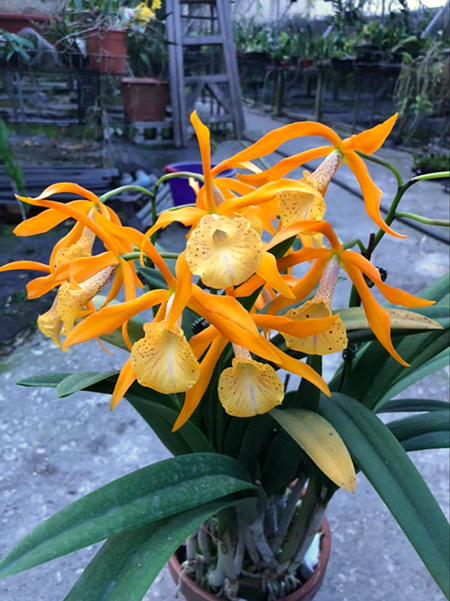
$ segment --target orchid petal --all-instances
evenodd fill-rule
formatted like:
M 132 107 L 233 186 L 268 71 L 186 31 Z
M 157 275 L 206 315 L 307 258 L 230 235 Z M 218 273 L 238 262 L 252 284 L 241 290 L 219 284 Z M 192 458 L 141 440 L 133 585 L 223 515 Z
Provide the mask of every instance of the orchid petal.
M 232 157 L 221 162 L 212 171 L 213 178 L 226 169 L 234 167 L 239 163 L 256 159 L 269 154 L 278 149 L 281 145 L 290 140 L 298 137 L 311 136 L 317 136 L 326 138 L 336 147 L 340 146 L 341 140 L 337 134 L 330 128 L 322 124 L 315 122 L 306 121 L 289 124 L 269 132 L 255 143 L 241 151 Z
M 435 304 L 435 301 L 420 298 L 398 288 L 385 284 L 382 280 L 378 269 L 371 264 L 365 257 L 353 251 L 345 251 L 341 260 L 350 262 L 368 276 L 378 288 L 388 301 L 394 304 L 400 305 L 413 308 L 429 306 Z
M 98 337 L 104 334 L 111 333 L 120 327 L 124 323 L 135 315 L 146 309 L 159 304 L 167 299 L 170 294 L 167 290 L 158 290 L 150 291 L 138 298 L 127 302 L 108 306 L 103 308 L 94 315 L 89 316 L 77 325 L 65 340 L 64 346 L 69 346 L 90 340 Z
M 244 182 L 256 186 L 260 186 L 270 181 L 279 180 L 295 169 L 308 162 L 329 155 L 333 150 L 333 146 L 322 146 L 287 157 L 283 159 L 269 169 L 256 174 L 239 174 L 239 179 Z
M 8 263 L 0 267 L 0 272 L 15 270 L 32 270 L 45 272 L 50 274 L 51 270 L 48 265 L 38 262 L 32 261 L 28 261 L 22 260 L 24 261 L 16 261 Z
M 345 153 L 351 150 L 358 150 L 370 155 L 378 150 L 382 146 L 394 127 L 398 116 L 398 112 L 384 122 L 374 127 L 357 134 L 343 140 L 341 146 L 342 151 Z
M 273 329 L 279 332 L 282 332 L 298 338 L 304 338 L 322 333 L 334 323 L 340 317 L 337 315 L 331 315 L 324 317 L 311 318 L 300 321 L 296 321 L 290 317 L 284 316 L 260 314 L 253 314 L 252 317 L 257 326 L 266 329 Z
M 382 195 L 382 191 L 376 185 L 371 178 L 367 168 L 363 160 L 355 152 L 351 151 L 345 154 L 345 161 L 356 177 L 361 188 L 364 200 L 365 209 L 370 218 L 385 232 L 395 237 L 406 238 L 407 236 L 399 234 L 396 232 L 385 223 L 380 212 L 380 203 Z
M 279 273 L 275 256 L 268 252 L 263 252 L 261 261 L 256 271 L 257 275 L 258 275 L 273 288 L 282 295 L 293 300 L 295 297 L 288 284 L 284 280 L 281 274 Z
M 409 364 L 402 359 L 393 346 L 390 334 L 390 318 L 388 312 L 375 300 L 366 284 L 362 275 L 358 268 L 348 261 L 343 261 L 342 266 L 351 279 L 359 295 L 370 327 L 382 346 L 401 364 L 408 368 Z
M 123 366 L 118 378 L 112 395 L 110 408 L 113 410 L 124 396 L 133 383 L 137 379 L 131 367 L 131 361 L 132 360 L 128 359 Z
M 52 209 L 48 209 L 43 211 L 39 214 L 23 221 L 15 227 L 14 232 L 15 236 L 30 236 L 48 232 L 49 231 L 68 219 L 68 216 Z M 68 202 L 67 205 L 71 206 L 84 213 L 88 213 L 92 206 L 92 202 L 81 200 Z
M 194 128 L 197 138 L 201 155 L 203 169 L 205 196 L 206 194 L 206 208 L 210 213 L 215 209 L 215 205 L 212 190 L 211 158 L 210 141 L 210 134 L 209 130 L 200 120 L 195 110 L 191 115 L 191 122 Z
M 213 342 L 205 357 L 200 365 L 200 374 L 197 383 L 189 390 L 185 393 L 185 402 L 173 427 L 172 431 L 176 431 L 184 425 L 194 412 L 201 400 L 209 384 L 213 372 L 219 358 L 228 341 L 223 337 L 219 336 Z
M 330 392 L 328 386 L 319 374 L 309 365 L 299 360 L 295 359 L 289 355 L 277 349 L 277 352 L 279 356 L 279 360 L 277 363 L 285 370 L 298 375 L 307 380 L 317 387 L 326 395 L 330 397 Z
M 192 287 L 192 276 L 186 258 L 186 250 L 179 255 L 176 264 L 176 268 L 177 284 L 173 298 L 173 302 L 168 315 L 167 325 L 169 329 L 173 327 L 182 314 L 190 299 Z

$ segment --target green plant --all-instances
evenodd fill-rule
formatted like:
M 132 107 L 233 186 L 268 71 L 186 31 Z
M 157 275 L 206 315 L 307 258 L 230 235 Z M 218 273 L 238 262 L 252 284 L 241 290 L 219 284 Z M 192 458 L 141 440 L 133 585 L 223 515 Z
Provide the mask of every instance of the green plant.
M 128 48 L 129 64 L 132 72 L 135 77 L 151 77 L 162 80 L 168 77 L 168 44 L 166 38 L 166 29 L 164 19 L 155 17 L 143 23 L 136 21 L 131 21 L 128 27 Z
M 446 110 L 450 97 L 450 71 L 448 61 L 441 42 L 437 41 L 433 43 L 421 54 L 415 59 L 407 53 L 403 53 L 402 68 L 395 87 L 394 96 L 396 107 L 402 119 L 400 129 L 398 133 L 399 139 L 408 140 L 414 135 L 422 119 L 426 116 Z
M 0 52 L 4 53 L 6 61 L 9 62 L 14 57 L 20 58 L 23 62 L 29 62 L 31 58 L 31 53 L 35 48 L 35 42 L 23 36 L 8 32 L 0 28 Z
M 0 162 L 4 164 L 5 170 L 12 183 L 14 192 L 22 195 L 26 193 L 23 172 L 9 144 L 9 133 L 6 125 L 2 119 L 0 119 Z
M 443 172 L 449 170 L 450 166 L 450 156 L 448 152 L 438 152 L 431 150 L 425 150 L 425 151 L 413 153 L 413 168 L 416 174 L 426 174 L 436 172 Z
M 404 182 L 394 166 L 374 155 L 394 126 L 395 116 L 374 128 L 343 140 L 331 129 L 313 121 L 280 127 L 211 170 L 209 132 L 194 112 L 191 118 L 201 148 L 203 174 L 182 172 L 163 175 L 151 191 L 131 184 L 98 196 L 73 183 L 54 184 L 50 192 L 82 196 L 81 201 L 64 204 L 44 197 L 25 201 L 48 210 L 16 228 L 17 235 L 34 235 L 71 216 L 77 223 L 56 246 L 48 264 L 25 264 L 47 274 L 27 284 L 33 296 L 59 287 L 53 307 L 38 319 L 39 330 L 63 348 L 98 338 L 131 351 L 120 372 L 46 374 L 25 379 L 20 385 L 52 387 L 62 399 L 82 390 L 110 394 L 112 410 L 124 396 L 175 457 L 130 473 L 74 502 L 31 532 L 0 562 L 0 577 L 12 575 L 107 538 L 65 601 L 140 601 L 169 556 L 187 539 L 185 569 L 205 589 L 226 600 L 274 601 L 297 589 L 310 575 L 299 569 L 311 544 L 320 540 L 320 526 L 328 504 L 340 488 L 354 492 L 357 470 L 365 475 L 393 515 L 444 594 L 449 599 L 450 527 L 434 496 L 406 452 L 450 446 L 449 404 L 439 399 L 394 399 L 399 393 L 448 364 L 449 337 L 449 276 L 438 279 L 416 296 L 384 282 L 381 271 L 371 263 L 372 254 L 398 219 L 398 207 L 408 188 L 426 180 L 450 176 L 450 172 L 420 176 Z M 361 184 L 367 214 L 379 228 L 366 242 L 357 237 L 341 243 L 330 224 L 322 219 L 326 208 L 323 195 L 344 159 Z M 301 182 L 283 177 L 304 163 L 305 152 L 288 158 L 263 171 L 248 164 L 298 136 L 322 136 L 331 144 L 311 151 L 326 159 Z M 152 199 L 154 224 L 145 235 L 132 227 L 123 227 L 107 201 L 126 190 L 138 190 Z M 157 217 L 155 199 L 160 185 L 175 177 L 189 177 L 197 191 L 196 204 L 167 210 Z M 380 191 L 367 173 L 365 161 L 372 161 L 392 173 L 398 186 L 384 220 L 379 212 Z M 156 250 L 156 232 L 175 221 L 191 227 L 185 249 L 179 254 Z M 341 268 L 352 282 L 348 306 L 332 313 L 331 304 Z M 345 357 L 327 386 L 322 377 L 322 363 L 328 355 L 346 349 Z M 278 372 L 282 368 L 302 377 L 297 388 L 286 393 Z M 243 166 L 250 171 L 238 181 L 221 176 L 227 168 Z M 385 424 L 377 414 L 395 411 L 408 416 Z M 388 301 L 382 307 L 368 286 L 371 282 Z M 92 256 L 94 239 L 101 239 L 106 251 Z M 290 269 L 298 265 L 308 266 L 305 276 L 296 277 Z M 123 285 L 125 302 L 115 301 Z M 290 250 L 299 235 L 302 248 Z M 12 262 L 1 270 L 24 268 Z M 138 297 L 137 282 L 146 284 Z M 423 220 L 420 215 L 408 214 L 408 219 Z M 98 295 L 111 283 L 107 296 Z M 415 310 L 397 309 L 393 303 Z

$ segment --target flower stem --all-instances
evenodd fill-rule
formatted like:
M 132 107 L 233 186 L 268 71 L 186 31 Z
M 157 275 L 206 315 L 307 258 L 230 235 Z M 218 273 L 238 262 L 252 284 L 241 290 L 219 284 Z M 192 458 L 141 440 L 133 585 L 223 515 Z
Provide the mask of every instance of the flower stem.
M 450 227 L 450 221 L 446 220 L 437 220 L 424 217 L 413 213 L 405 212 L 399 212 L 394 215 L 395 218 L 406 218 L 428 225 L 433 226 Z
M 375 155 L 369 155 L 361 151 L 356 150 L 356 153 L 364 159 L 384 167 L 392 172 L 397 182 L 397 186 L 400 187 L 403 185 L 403 180 L 399 172 L 392 164 L 385 160 Z
M 450 178 L 450 171 L 444 171 L 440 172 L 437 172 L 424 174 L 416 176 L 411 179 L 415 182 L 416 181 L 424 181 L 428 180 L 439 179 Z
M 366 247 L 365 246 L 359 238 L 354 238 L 342 245 L 343 249 L 346 250 L 353 248 L 357 244 L 359 248 L 362 253 L 366 251 Z
M 154 200 L 154 193 L 147 189 L 143 187 L 136 185 L 125 185 L 107 192 L 99 197 L 101 202 L 105 203 L 110 198 L 118 195 L 126 191 L 138 191 L 149 196 Z
M 135 252 L 126 253 L 122 255 L 121 254 L 121 258 L 128 261 L 128 260 L 132 260 L 139 259 L 140 257 L 140 252 L 138 251 L 133 251 Z M 177 253 L 163 252 L 159 252 L 160 256 L 164 259 L 175 259 L 179 258 Z

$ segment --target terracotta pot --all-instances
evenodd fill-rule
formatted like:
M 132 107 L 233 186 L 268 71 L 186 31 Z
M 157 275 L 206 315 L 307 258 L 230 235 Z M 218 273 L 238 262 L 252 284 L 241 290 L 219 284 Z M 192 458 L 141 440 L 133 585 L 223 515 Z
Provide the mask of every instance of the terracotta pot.
M 147 78 L 138 78 L 128 77 L 121 80 L 121 88 L 126 120 L 130 122 L 140 122 L 163 121 L 165 118 L 166 109 L 169 98 L 169 87 L 168 82 Z
M 112 30 L 99 29 L 89 35 L 86 40 L 90 68 L 104 74 L 122 74 L 126 72 L 127 47 L 127 34 L 126 30 Z
M 41 14 L 4 13 L 0 12 L 0 29 L 3 29 L 8 32 L 16 34 L 20 32 L 23 28 L 28 27 L 35 29 L 33 23 L 38 23 L 41 25 L 50 22 L 51 18 L 49 15 Z
M 331 548 L 331 534 L 326 516 L 322 522 L 320 529 L 322 532 L 319 562 L 309 580 L 301 587 L 296 591 L 278 601 L 312 601 L 319 590 L 323 580 L 328 562 Z M 181 591 L 187 601 L 220 601 L 217 596 L 208 593 L 199 587 L 186 573 L 182 578 Z M 176 554 L 174 554 L 169 561 L 168 566 L 172 577 L 175 583 L 178 583 L 181 570 L 181 566 Z

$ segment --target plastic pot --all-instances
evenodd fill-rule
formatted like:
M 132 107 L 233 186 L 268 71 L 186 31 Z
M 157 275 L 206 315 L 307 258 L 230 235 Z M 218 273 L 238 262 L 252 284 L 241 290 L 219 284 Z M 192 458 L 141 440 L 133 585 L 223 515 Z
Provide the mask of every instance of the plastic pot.
M 127 34 L 126 30 L 105 29 L 99 29 L 90 33 L 87 37 L 86 42 L 90 68 L 104 74 L 122 74 L 126 72 L 127 47 Z
M 188 178 L 174 178 L 169 180 L 169 183 L 174 205 L 178 206 L 186 204 L 194 204 L 196 200 L 196 195 L 193 189 L 190 187 Z M 193 162 L 191 163 L 176 163 L 168 165 L 164 168 L 165 173 L 172 173 L 186 171 L 203 174 L 202 162 Z M 220 175 L 220 177 L 233 177 L 235 173 L 234 169 L 224 170 Z M 213 163 L 210 167 L 216 167 Z
M 309 580 L 305 583 L 296 591 L 278 601 L 312 601 L 319 590 L 323 580 L 329 559 L 331 547 L 331 535 L 328 522 L 325 516 L 322 522 L 320 529 L 322 533 L 319 562 Z M 185 573 L 181 579 L 181 592 L 187 601 L 220 601 L 220 598 L 205 591 L 199 587 L 200 586 Z M 168 565 L 172 578 L 177 585 L 181 574 L 181 565 L 176 552 L 169 561 Z
M 166 109 L 169 99 L 169 84 L 165 81 L 161 81 L 150 78 L 142 78 L 129 77 L 121 79 L 121 89 L 126 120 L 130 122 L 141 122 L 162 121 L 165 119 Z

